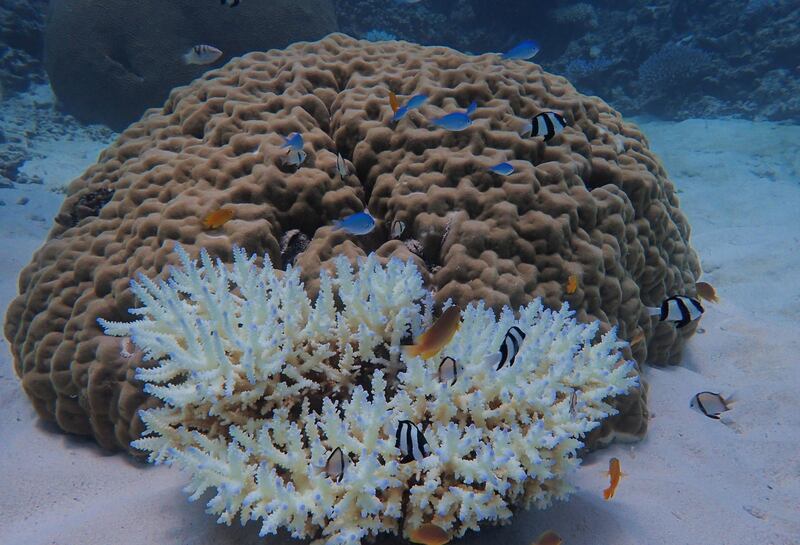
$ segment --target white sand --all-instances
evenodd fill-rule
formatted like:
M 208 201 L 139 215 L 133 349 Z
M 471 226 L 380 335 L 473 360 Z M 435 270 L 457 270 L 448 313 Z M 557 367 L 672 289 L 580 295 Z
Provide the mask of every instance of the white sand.
M 653 418 L 647 439 L 634 445 L 617 445 L 589 455 L 573 481 L 579 489 L 572 499 L 547 511 L 522 512 L 510 526 L 469 534 L 461 543 L 502 542 L 506 545 L 527 545 L 544 529 L 554 529 L 564 537 L 566 545 L 800 545 L 800 427 L 798 423 L 800 283 L 800 127 L 748 122 L 692 120 L 677 124 L 656 122 L 641 124 L 681 192 L 681 201 L 693 227 L 693 240 L 708 274 L 723 299 L 720 305 L 708 304 L 699 334 L 690 341 L 682 367 L 646 370 Z M 109 455 L 87 440 L 68 437 L 39 422 L 15 379 L 5 340 L 0 340 L 0 514 L 0 543 L 35 545 L 177 544 L 190 545 L 278 543 L 257 538 L 258 525 L 220 527 L 203 510 L 202 502 L 189 504 L 181 490 L 185 479 L 175 470 L 140 466 L 121 454 Z M 0 207 L 0 309 L 15 295 L 17 273 L 40 242 L 46 229 L 27 218 L 21 207 Z M 692 395 L 701 390 L 737 390 L 738 401 L 722 421 L 711 420 L 688 406 Z M 620 458 L 625 476 L 613 501 L 605 502 L 601 494 L 609 479 L 603 473 L 611 456 Z M 50 221 L 55 208 L 46 198 L 36 211 Z M 0 190 L 0 199 L 8 200 L 9 190 Z M 25 188 L 33 201 L 36 188 Z

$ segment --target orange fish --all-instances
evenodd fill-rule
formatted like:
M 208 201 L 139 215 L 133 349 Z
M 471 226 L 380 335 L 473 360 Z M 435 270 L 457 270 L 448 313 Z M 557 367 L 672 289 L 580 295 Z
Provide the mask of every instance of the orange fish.
M 561 545 L 563 542 L 562 538 L 558 534 L 551 530 L 548 530 L 541 534 L 533 545 Z
M 645 340 L 645 334 L 643 330 L 640 330 L 634 337 L 630 342 L 630 346 L 633 347 Z
M 579 276 L 574 274 L 569 276 L 567 281 L 566 288 L 566 294 L 574 294 L 577 290 L 579 282 Z
M 695 284 L 698 297 L 714 303 L 719 303 L 719 298 L 714 287 L 709 282 L 700 281 Z
M 610 476 L 610 486 L 604 490 L 603 494 L 605 500 L 609 500 L 613 498 L 621 477 L 625 475 L 621 470 L 620 461 L 615 457 L 610 459 L 608 475 Z
M 389 100 L 391 108 L 393 112 L 398 112 L 396 111 L 400 108 L 399 102 L 395 93 L 390 91 L 389 94 Z
M 448 308 L 431 327 L 417 338 L 415 344 L 408 348 L 407 353 L 412 356 L 420 356 L 426 360 L 436 354 L 450 341 L 460 326 L 460 309 L 455 305 Z
M 410 541 L 422 545 L 444 545 L 450 541 L 451 539 L 447 532 L 437 525 L 431 523 L 427 523 L 411 532 L 409 537 Z
M 203 227 L 207 229 L 215 229 L 222 226 L 233 218 L 234 214 L 233 210 L 229 208 L 221 208 L 206 215 L 203 221 Z

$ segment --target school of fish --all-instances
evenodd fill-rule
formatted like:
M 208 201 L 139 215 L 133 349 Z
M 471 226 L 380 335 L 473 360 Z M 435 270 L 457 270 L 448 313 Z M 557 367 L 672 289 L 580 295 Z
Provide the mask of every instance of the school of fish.
M 700 280 L 695 286 L 696 298 L 685 295 L 671 295 L 657 306 L 646 307 L 649 314 L 660 321 L 674 323 L 676 328 L 682 328 L 701 317 L 705 310 L 698 299 L 718 303 L 719 298 L 713 285 Z M 447 308 L 431 326 L 404 348 L 407 355 L 428 360 L 440 353 L 456 334 L 461 323 L 461 309 L 455 305 Z M 419 461 L 431 454 L 422 425 L 403 419 L 396 425 L 395 442 L 401 464 Z M 520 133 L 521 137 L 541 137 L 546 144 L 569 126 L 563 114 L 553 111 L 542 111 L 527 122 Z M 527 334 L 517 326 L 511 326 L 505 334 L 496 353 L 487 357 L 487 363 L 500 373 L 505 366 L 512 367 L 524 344 Z M 469 129 L 473 124 L 473 117 L 479 106 L 474 100 L 464 109 L 429 118 L 422 114 L 431 127 L 455 132 Z M 365 209 L 335 221 L 332 227 L 351 235 L 362 236 L 373 232 L 379 222 Z M 388 91 L 389 105 L 392 113 L 391 122 L 396 128 L 414 111 L 421 112 L 430 97 L 425 94 L 414 94 L 402 104 L 394 92 Z M 699 392 L 693 399 L 691 405 L 710 418 L 717 420 L 722 412 L 729 410 L 729 402 L 718 393 Z M 308 157 L 302 134 L 295 132 L 283 137 L 281 148 L 286 149 L 284 164 L 300 169 Z M 449 533 L 435 524 L 427 523 L 410 532 L 410 540 L 421 545 L 444 545 L 450 541 Z M 184 57 L 185 64 L 209 64 L 222 57 L 222 51 L 212 46 L 202 44 L 191 47 Z M 203 228 L 211 230 L 221 228 L 236 216 L 234 208 L 223 206 L 207 213 L 202 220 Z M 329 454 L 324 470 L 330 479 L 339 482 L 347 469 L 347 458 L 339 447 Z M 539 46 L 534 40 L 526 40 L 500 56 L 504 60 L 529 60 L 539 52 Z M 438 361 L 438 379 L 444 385 L 454 385 L 458 379 L 459 365 L 454 358 L 447 356 Z M 611 458 L 608 473 L 611 484 L 602 492 L 605 500 L 613 499 L 622 475 L 619 458 Z M 486 168 L 498 176 L 511 176 L 516 170 L 511 162 L 503 161 Z M 389 233 L 391 238 L 398 239 L 406 234 L 407 222 L 396 218 L 390 224 Z M 342 153 L 336 152 L 335 173 L 343 179 L 352 173 Z M 560 545 L 563 541 L 555 532 L 546 531 L 535 541 L 534 545 Z M 575 294 L 580 285 L 580 276 L 570 273 L 564 285 L 564 294 Z M 570 394 L 569 410 L 573 418 L 577 413 L 577 390 Z M 645 340 L 644 330 L 640 330 L 629 343 L 634 346 Z M 240 4 L 240 0 L 221 0 L 220 4 L 234 8 Z M 412 4 L 420 0 L 394 0 L 399 3 Z

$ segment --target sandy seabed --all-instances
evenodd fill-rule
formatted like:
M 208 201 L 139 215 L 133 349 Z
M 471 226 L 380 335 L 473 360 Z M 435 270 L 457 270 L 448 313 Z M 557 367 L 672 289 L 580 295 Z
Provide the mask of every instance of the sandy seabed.
M 678 189 L 682 207 L 693 225 L 692 241 L 702 258 L 705 279 L 713 283 L 722 299 L 718 305 L 708 304 L 699 331 L 688 344 L 681 367 L 645 368 L 652 418 L 647 438 L 636 444 L 618 444 L 588 455 L 572 480 L 578 490 L 570 500 L 543 511 L 521 512 L 511 525 L 469 534 L 455 543 L 529 545 L 544 529 L 556 530 L 568 545 L 800 545 L 800 229 L 800 127 L 763 122 L 695 119 L 678 123 L 639 121 Z M 220 526 L 204 510 L 203 502 L 189 503 L 181 489 L 187 478 L 175 469 L 138 464 L 125 455 L 107 453 L 88 440 L 65 435 L 38 419 L 17 381 L 5 338 L 0 343 L 0 545 L 243 545 L 293 542 L 286 536 L 258 538 L 259 524 Z M 16 292 L 17 274 L 44 239 L 64 195 L 51 191 L 78 175 L 93 162 L 105 143 L 76 139 L 38 143 L 39 157 L 28 161 L 22 169 L 42 177 L 45 183 L 0 190 L 0 308 L 4 312 Z M 703 390 L 736 392 L 736 402 L 720 421 L 710 419 L 688 406 L 693 394 Z M 605 473 L 610 457 L 618 457 L 625 473 L 613 501 L 603 501 L 602 492 L 609 482 Z M 22 196 L 30 199 L 26 205 L 15 204 Z

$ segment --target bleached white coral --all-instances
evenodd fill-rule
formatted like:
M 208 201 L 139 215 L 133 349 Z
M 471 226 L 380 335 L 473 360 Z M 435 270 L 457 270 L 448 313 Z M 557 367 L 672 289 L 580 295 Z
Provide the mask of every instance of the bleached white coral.
M 566 304 L 558 313 L 544 308 L 538 299 L 515 314 L 506 308 L 499 319 L 480 303 L 463 309 L 461 328 L 439 354 L 428 360 L 405 355 L 400 341 L 423 331 L 433 320 L 433 300 L 414 264 L 391 259 L 384 268 L 372 254 L 354 271 L 344 257 L 336 261 L 336 275 L 322 274 L 319 296 L 312 305 L 295 270 L 275 271 L 267 259 L 261 268 L 239 248 L 234 251 L 234 263 L 229 269 L 203 252 L 197 264 L 178 247 L 182 268 L 173 270 L 167 283 L 142 278 L 131 284 L 142 306 L 130 311 L 141 318 L 131 323 L 100 322 L 108 335 L 129 336 L 145 354 L 146 365 L 137 371 L 148 393 L 164 401 L 163 406 L 140 413 L 147 430 L 132 445 L 147 452 L 152 463 L 175 462 L 193 474 L 187 489 L 194 501 L 210 488 L 216 492 L 207 507 L 222 522 L 261 520 L 263 535 L 285 528 L 297 537 L 310 537 L 331 544 L 355 543 L 383 532 L 406 534 L 423 523 L 434 522 L 456 537 L 484 522 L 498 523 L 511 517 L 513 506 L 532 504 L 542 508 L 571 492 L 565 477 L 577 467 L 580 438 L 614 410 L 606 401 L 638 385 L 632 362 L 623 361 L 614 330 L 592 345 L 599 324 L 577 324 Z M 401 419 L 413 422 L 423 431 L 429 447 L 424 458 L 404 463 L 394 437 Z M 491 362 L 511 325 L 527 334 L 514 364 L 498 368 Z M 438 381 L 439 362 L 448 355 L 458 363 L 456 383 Z M 345 466 L 342 478 L 326 473 L 326 461 L 338 447 L 344 454 Z

